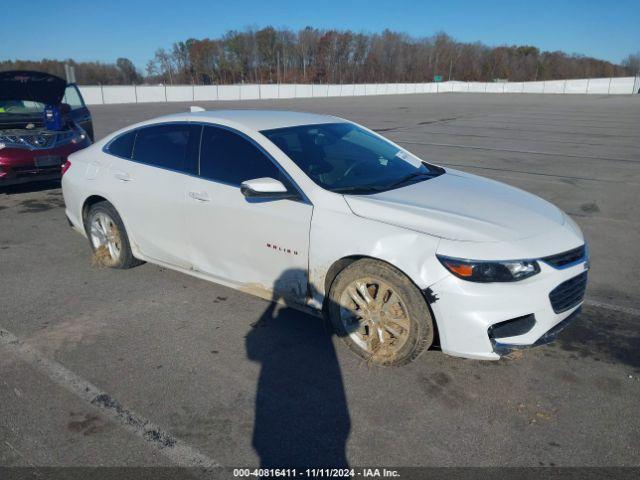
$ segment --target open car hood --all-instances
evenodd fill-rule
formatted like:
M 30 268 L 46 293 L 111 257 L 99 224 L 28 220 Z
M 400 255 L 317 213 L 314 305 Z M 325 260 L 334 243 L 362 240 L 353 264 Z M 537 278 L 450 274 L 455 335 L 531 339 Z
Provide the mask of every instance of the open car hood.
M 6 71 L 0 73 L 0 100 L 28 100 L 53 105 L 59 105 L 63 99 L 67 82 L 61 78 L 47 73 L 30 71 Z

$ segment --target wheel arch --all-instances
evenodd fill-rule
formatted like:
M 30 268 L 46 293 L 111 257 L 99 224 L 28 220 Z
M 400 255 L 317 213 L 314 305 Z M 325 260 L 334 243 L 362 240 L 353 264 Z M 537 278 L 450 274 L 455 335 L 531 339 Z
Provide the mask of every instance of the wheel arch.
M 108 202 L 116 211 L 125 227 L 129 241 L 133 250 L 137 253 L 137 245 L 134 240 L 134 233 L 121 211 L 114 202 L 104 195 L 95 193 L 88 196 L 83 202 L 81 212 L 81 217 L 82 225 L 86 233 L 86 221 L 90 208 L 94 205 L 101 202 Z
M 86 223 L 87 216 L 91 207 L 96 204 L 105 201 L 111 203 L 108 199 L 100 195 L 91 195 L 85 199 L 82 206 L 81 213 L 81 219 L 84 226 Z
M 440 339 L 439 334 L 438 321 L 431 307 L 430 289 L 423 290 L 419 287 L 411 276 L 406 273 L 403 269 L 384 259 L 375 257 L 370 255 L 349 255 L 336 260 L 327 270 L 324 277 L 324 296 L 322 308 L 324 314 L 326 314 L 326 308 L 328 304 L 329 293 L 332 285 L 339 273 L 352 264 L 359 260 L 366 259 L 382 262 L 392 267 L 397 270 L 402 274 L 420 291 L 432 317 L 434 325 L 434 338 L 432 347 L 440 347 Z

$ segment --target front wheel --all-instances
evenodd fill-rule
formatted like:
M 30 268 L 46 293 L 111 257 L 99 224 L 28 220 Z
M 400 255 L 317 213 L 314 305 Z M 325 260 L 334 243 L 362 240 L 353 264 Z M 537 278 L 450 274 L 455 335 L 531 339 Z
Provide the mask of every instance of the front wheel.
M 95 204 L 90 207 L 85 220 L 85 227 L 93 253 L 93 265 L 122 269 L 128 269 L 143 263 L 133 256 L 126 231 L 123 222 L 114 207 L 108 202 L 104 201 Z
M 328 314 L 336 332 L 349 347 L 354 352 L 371 363 L 386 365 L 404 365 L 415 359 L 432 344 L 434 335 L 432 316 L 424 298 L 419 289 L 401 272 L 387 263 L 371 259 L 362 259 L 351 264 L 339 273 L 332 285 L 329 294 Z

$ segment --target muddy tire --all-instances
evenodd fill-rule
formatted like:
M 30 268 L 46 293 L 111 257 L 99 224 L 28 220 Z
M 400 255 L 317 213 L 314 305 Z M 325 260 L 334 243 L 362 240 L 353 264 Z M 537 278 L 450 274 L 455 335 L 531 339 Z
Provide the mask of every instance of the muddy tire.
M 92 262 L 95 266 L 102 266 L 120 269 L 128 269 L 144 263 L 133 256 L 127 233 L 121 218 L 115 208 L 107 200 L 92 205 L 87 213 L 85 220 L 85 229 L 93 253 Z
M 401 272 L 387 263 L 371 259 L 362 259 L 351 264 L 341 271 L 332 283 L 328 297 L 327 313 L 335 331 L 352 351 L 369 362 L 381 365 L 398 366 L 409 363 L 431 346 L 434 336 L 433 320 L 428 306 L 420 290 Z

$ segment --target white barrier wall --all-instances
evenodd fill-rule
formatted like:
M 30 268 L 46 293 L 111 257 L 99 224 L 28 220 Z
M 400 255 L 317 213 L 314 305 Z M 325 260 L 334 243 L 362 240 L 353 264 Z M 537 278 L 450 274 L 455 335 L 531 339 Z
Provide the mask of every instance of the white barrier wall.
M 186 102 L 228 100 L 245 100 L 382 95 L 426 93 L 524 93 L 557 94 L 626 94 L 639 93 L 640 78 L 632 77 L 581 79 L 528 82 L 471 82 L 451 81 L 435 83 L 361 84 L 348 84 L 312 85 L 308 84 L 228 85 L 215 86 L 183 85 L 168 86 L 160 85 L 126 86 L 79 86 L 87 105 L 130 103 L 167 102 Z
M 213 101 L 218 100 L 218 86 L 194 86 L 194 93 L 193 95 L 194 101 Z
M 635 83 L 635 77 L 621 77 L 619 78 L 613 78 L 612 77 L 608 94 L 617 94 L 634 93 L 638 93 L 637 90 L 633 91 Z
M 564 93 L 569 94 L 583 94 L 588 91 L 588 87 L 589 79 L 581 79 L 579 80 L 567 80 L 565 83 Z
M 260 88 L 260 98 L 263 99 L 277 99 L 278 97 L 279 92 L 278 85 L 261 85 Z
M 342 86 L 343 85 L 328 85 L 327 96 L 332 97 L 334 97 L 341 96 Z
M 545 83 L 544 81 L 536 81 L 534 82 L 525 82 L 523 88 L 523 93 L 544 93 Z
M 108 104 L 131 103 L 137 103 L 136 87 L 132 86 L 110 86 L 102 88 L 102 95 L 103 103 Z
M 175 101 L 183 101 L 181 102 L 189 101 L 193 101 L 194 94 L 192 86 L 166 86 L 166 97 L 168 102 Z
M 597 79 L 589 79 L 589 83 L 587 89 L 587 93 L 592 94 L 606 94 L 608 93 L 611 80 L 610 78 L 601 78 Z
M 509 82 L 504 84 L 504 93 L 522 93 L 524 85 L 524 82 Z
M 254 84 L 256 85 L 244 85 L 240 86 L 240 98 L 243 100 L 249 100 L 260 99 L 260 85 Z
M 80 88 L 83 97 L 86 104 L 92 105 L 99 104 L 103 104 L 102 91 L 102 87 L 98 86 L 81 86 Z
M 340 96 L 354 96 L 355 94 L 355 85 L 341 85 L 340 88 Z
M 297 84 L 295 85 L 296 91 L 296 98 L 308 98 L 313 97 L 313 85 L 305 84 Z
M 296 98 L 296 89 L 294 84 L 280 84 L 279 87 L 279 94 L 278 98 Z
M 136 91 L 137 99 L 138 103 L 155 102 L 161 102 L 168 101 L 164 90 L 166 90 L 164 86 L 147 86 L 143 88 L 141 87 L 136 87 Z
M 329 86 L 327 85 L 312 85 L 312 96 L 315 97 L 326 97 L 330 94 L 328 92 L 329 90 Z
M 353 95 L 356 96 L 365 96 L 366 94 L 366 85 L 364 84 L 357 84 L 353 86 Z
M 217 87 L 218 89 L 218 100 L 241 100 L 240 93 L 240 86 L 236 85 L 221 85 Z

